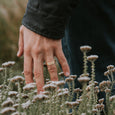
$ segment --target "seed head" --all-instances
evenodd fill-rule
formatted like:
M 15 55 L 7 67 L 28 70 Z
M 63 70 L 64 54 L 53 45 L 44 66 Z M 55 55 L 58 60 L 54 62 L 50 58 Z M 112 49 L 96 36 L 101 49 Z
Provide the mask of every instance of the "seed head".
M 0 72 L 2 72 L 4 69 L 5 68 L 0 68 Z
M 74 79 L 77 78 L 77 75 L 70 75 L 70 77 Z
M 51 91 L 56 89 L 57 87 L 57 86 L 51 83 L 52 84 L 48 84 L 43 87 L 44 91 L 45 90 Z
M 79 77 L 78 80 L 80 82 L 85 83 L 89 81 L 91 79 L 89 77 L 85 76 L 83 77 Z
M 10 98 L 6 98 L 8 99 L 2 103 L 1 106 L 4 107 L 8 107 L 13 105 L 14 103 Z
M 12 97 L 17 95 L 19 93 L 15 91 L 9 91 L 8 94 L 8 96 Z
M 30 100 L 26 101 L 28 102 L 22 104 L 22 108 L 24 109 L 28 109 L 29 108 L 31 104 Z
M 32 90 L 36 88 L 36 83 L 30 83 L 26 85 L 23 87 L 24 92 L 25 91 L 28 91 Z
M 16 110 L 19 106 L 19 104 L 14 104 L 13 106 Z
M 110 97 L 109 100 L 109 101 L 113 102 L 111 101 L 115 100 L 115 95 L 114 95 Z
M 107 68 L 108 70 L 112 70 L 114 67 L 114 65 L 108 65 Z
M 11 107 L 7 107 L 3 109 L 2 109 L 0 113 L 3 115 L 10 114 L 11 112 L 15 112 L 15 108 Z
M 105 93 L 110 93 L 111 91 L 111 90 L 107 88 L 106 90 L 105 88 Z
M 60 76 L 64 76 L 64 72 L 61 72 L 57 74 Z
M 97 113 L 98 111 L 98 109 L 94 109 L 93 108 L 92 113 Z
M 65 82 L 72 82 L 74 79 L 70 77 L 69 77 L 65 79 Z
M 91 62 L 93 62 L 97 60 L 98 58 L 98 56 L 96 55 L 91 55 L 87 57 L 87 60 Z
M 75 91 L 73 92 L 77 93 L 81 92 L 81 89 L 79 88 L 77 88 L 73 90 Z
M 99 100 L 99 104 L 103 103 L 104 102 L 104 98 L 100 99 Z
M 93 48 L 91 46 L 85 45 L 83 46 L 81 46 L 80 49 L 82 52 L 88 52 Z
M 9 67 L 14 65 L 15 63 L 15 61 L 9 61 L 4 63 L 3 62 L 2 67 Z
M 24 81 L 24 77 L 20 76 L 15 76 L 9 80 L 12 82 L 18 82 L 16 81 L 23 82 Z

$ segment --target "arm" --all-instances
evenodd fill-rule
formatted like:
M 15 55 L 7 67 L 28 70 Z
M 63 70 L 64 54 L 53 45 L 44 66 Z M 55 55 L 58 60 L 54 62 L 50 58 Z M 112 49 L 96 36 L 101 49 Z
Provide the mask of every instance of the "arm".
M 43 71 L 43 62 L 45 61 L 47 65 L 51 80 L 54 81 L 58 81 L 57 69 L 55 63 L 50 65 L 47 64 L 50 63 L 54 61 L 54 56 L 56 56 L 61 66 L 65 76 L 69 76 L 70 72 L 70 70 L 66 59 L 63 52 L 61 43 L 61 39 L 64 35 L 65 27 L 66 24 L 73 7 L 71 0 L 29 0 L 27 7 L 26 12 L 23 18 L 22 24 L 23 24 L 20 29 L 19 42 L 19 50 L 17 54 L 18 58 L 19 57 L 24 53 L 24 72 L 26 84 L 33 82 L 33 69 L 34 71 L 34 76 L 36 81 L 38 92 L 43 91 L 44 82 Z

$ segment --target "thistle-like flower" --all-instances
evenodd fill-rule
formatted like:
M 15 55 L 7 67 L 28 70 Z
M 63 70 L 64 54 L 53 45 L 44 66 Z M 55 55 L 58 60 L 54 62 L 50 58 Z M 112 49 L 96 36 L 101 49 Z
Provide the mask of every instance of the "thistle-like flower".
M 2 67 L 9 67 L 14 65 L 15 63 L 15 61 L 9 61 L 4 63 L 3 62 Z
M 24 92 L 25 91 L 28 91 L 32 90 L 36 88 L 36 83 L 30 83 L 26 85 L 23 87 Z
M 83 46 L 81 46 L 80 49 L 82 52 L 88 52 L 93 48 L 91 46 L 85 45 Z
M 91 62 L 93 62 L 97 60 L 98 58 L 98 56 L 96 55 L 91 55 L 87 57 L 87 60 Z
M 86 76 L 82 77 L 80 77 L 79 76 L 78 81 L 82 83 L 86 83 L 86 82 L 90 81 L 90 78 Z
M 3 109 L 2 109 L 0 113 L 3 115 L 7 115 L 5 114 L 9 115 L 8 114 L 10 115 L 10 113 L 15 112 L 15 108 L 11 107 L 7 107 Z
M 18 82 L 19 81 L 20 82 L 24 81 L 24 77 L 20 76 L 15 76 L 9 80 L 12 82 Z
M 17 95 L 19 93 L 15 91 L 9 91 L 8 94 L 8 96 L 13 97 Z
M 24 109 L 28 109 L 32 103 L 31 102 L 29 99 L 26 103 L 22 103 L 22 108 Z
M 10 99 L 12 98 L 7 98 L 7 100 L 2 103 L 1 106 L 4 107 L 8 107 L 13 105 L 14 104 L 13 100 Z

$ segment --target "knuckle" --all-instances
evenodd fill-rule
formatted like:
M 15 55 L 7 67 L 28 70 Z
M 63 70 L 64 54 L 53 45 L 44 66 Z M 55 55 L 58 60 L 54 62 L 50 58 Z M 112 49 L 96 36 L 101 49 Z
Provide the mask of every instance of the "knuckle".
M 40 49 L 38 48 L 33 48 L 32 50 L 33 54 L 39 54 L 40 53 Z
M 26 76 L 31 75 L 31 72 L 27 70 L 24 70 L 24 75 Z
M 34 77 L 37 78 L 38 78 L 42 75 L 41 72 L 34 72 Z
M 51 73 L 56 72 L 56 68 L 57 69 L 55 65 L 50 65 L 52 66 L 48 66 L 48 71 L 53 72 Z

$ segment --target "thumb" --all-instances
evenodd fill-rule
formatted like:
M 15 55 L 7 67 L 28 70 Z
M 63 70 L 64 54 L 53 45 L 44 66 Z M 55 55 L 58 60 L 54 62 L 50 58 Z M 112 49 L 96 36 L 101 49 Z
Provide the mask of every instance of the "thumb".
M 23 39 L 23 28 L 22 30 L 23 27 L 21 25 L 20 29 L 19 36 L 18 49 L 19 47 L 17 54 L 18 58 L 19 57 L 23 55 L 24 44 Z

